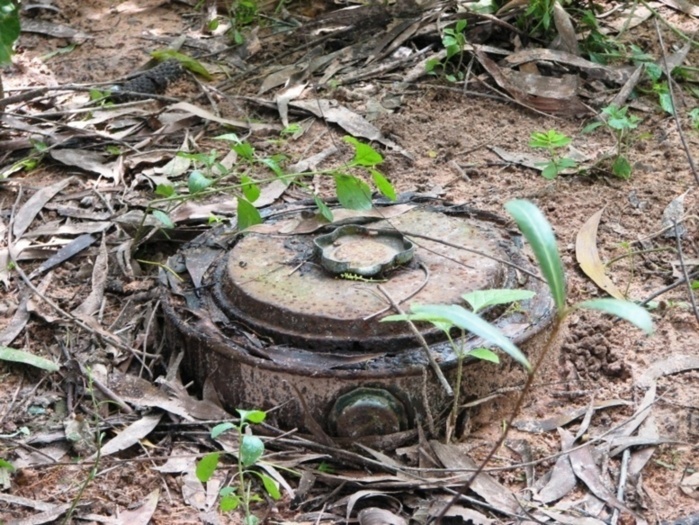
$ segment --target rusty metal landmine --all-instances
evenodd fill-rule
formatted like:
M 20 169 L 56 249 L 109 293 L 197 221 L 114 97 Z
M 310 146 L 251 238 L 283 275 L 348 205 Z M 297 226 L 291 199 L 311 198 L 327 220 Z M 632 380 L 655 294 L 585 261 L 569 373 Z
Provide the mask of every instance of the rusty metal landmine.
M 378 284 L 407 312 L 410 304 L 463 303 L 462 294 L 480 288 L 528 288 L 537 294 L 519 307 L 487 311 L 485 315 L 529 355 L 536 352 L 536 337 L 549 325 L 553 314 L 552 299 L 544 283 L 519 271 L 515 267 L 537 273 L 518 236 L 505 230 L 502 219 L 464 207 L 412 202 L 377 208 L 388 220 L 359 216 L 350 220 L 350 231 L 345 237 L 338 224 L 322 225 L 302 211 L 272 210 L 266 222 L 241 234 L 233 228 L 218 227 L 197 237 L 167 262 L 173 273 L 162 271 L 166 345 L 171 352 L 183 351 L 182 376 L 200 389 L 212 385 L 227 410 L 239 408 L 275 409 L 269 416 L 282 429 L 310 427 L 307 417 L 313 418 L 330 436 L 356 438 L 364 436 L 413 435 L 418 422 L 436 416 L 452 403 L 429 366 L 424 351 L 406 323 L 380 322 L 381 318 L 394 312 Z M 512 363 L 504 356 L 500 365 L 466 361 L 462 382 L 464 395 L 484 395 L 482 383 L 490 389 L 503 386 Z M 452 385 L 458 360 L 441 332 L 426 323 L 417 325 Z M 483 341 L 470 335 L 461 341 L 466 350 L 483 346 Z M 331 272 L 345 270 L 349 267 L 368 277 L 359 277 L 353 272 L 341 276 Z M 492 259 L 453 246 L 469 248 L 491 255 Z M 515 266 L 503 264 L 493 259 L 509 261 Z

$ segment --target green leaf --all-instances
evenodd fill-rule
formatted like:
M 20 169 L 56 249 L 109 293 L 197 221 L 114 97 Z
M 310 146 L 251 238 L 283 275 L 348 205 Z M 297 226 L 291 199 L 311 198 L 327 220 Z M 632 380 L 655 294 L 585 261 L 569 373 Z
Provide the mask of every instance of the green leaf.
M 249 410 L 237 409 L 236 411 L 239 413 L 241 421 L 241 425 L 246 422 L 250 422 L 256 424 L 262 423 L 266 417 L 266 412 L 259 410 Z
M 420 321 L 432 323 L 437 328 L 447 333 L 454 327 L 454 324 L 446 320 L 441 316 L 436 316 L 432 314 L 424 313 L 412 313 L 408 314 L 396 314 L 385 317 L 381 319 L 381 322 L 412 321 Z
M 692 128 L 696 130 L 699 129 L 699 108 L 693 108 L 688 114 L 691 120 L 691 124 Z
M 535 292 L 529 290 L 511 289 L 488 289 L 486 290 L 477 290 L 462 295 L 462 297 L 471 307 L 474 313 L 478 313 L 482 309 L 492 306 L 526 300 L 530 299 L 535 296 Z
M 387 180 L 383 174 L 376 170 L 370 170 L 372 177 L 373 181 L 380 193 L 392 201 L 395 201 L 397 197 L 395 190 L 392 184 Z
M 624 179 L 629 179 L 632 173 L 632 167 L 628 161 L 624 156 L 620 155 L 621 156 L 616 157 L 613 163 L 612 168 L 613 173 L 618 177 Z
M 254 159 L 254 148 L 247 142 L 239 142 L 241 143 L 233 144 L 232 148 L 239 156 L 246 160 L 251 161 Z
M 235 425 L 230 422 L 225 422 L 217 425 L 213 427 L 210 434 L 212 439 L 215 439 L 222 434 L 227 431 L 236 428 Z
M 244 521 L 243 519 L 244 525 L 259 525 L 260 521 L 260 519 L 256 516 L 251 514 L 246 516 L 245 515 Z
M 225 487 L 219 491 L 220 498 L 219 503 L 219 507 L 222 512 L 229 512 L 237 509 L 241 503 L 239 496 L 235 493 L 235 489 L 231 487 Z
M 498 355 L 492 351 L 486 348 L 477 348 L 468 352 L 467 355 L 481 360 L 492 362 L 496 364 L 500 364 L 500 360 Z
M 212 76 L 204 66 L 197 60 L 187 55 L 170 49 L 158 50 L 151 52 L 151 56 L 160 61 L 164 61 L 170 59 L 176 59 L 185 68 L 190 71 L 201 76 L 207 80 L 211 80 Z
M 58 371 L 60 367 L 54 362 L 26 351 L 16 349 L 0 345 L 0 360 L 25 364 L 51 372 Z
M 263 454 L 264 452 L 264 444 L 260 438 L 256 436 L 247 434 L 242 436 L 240 447 L 240 459 L 244 467 L 248 467 L 256 463 Z
M 197 170 L 193 170 L 190 174 L 188 180 L 188 187 L 190 194 L 194 195 L 202 191 L 212 185 L 214 182 L 213 180 L 205 176 L 201 171 Z
M 170 219 L 169 215 L 161 210 L 152 210 L 151 214 L 155 218 L 167 229 L 174 229 L 176 224 Z
M 220 454 L 220 452 L 214 452 L 206 455 L 198 462 L 197 461 L 195 472 L 197 478 L 200 482 L 205 483 L 212 477 L 218 465 Z
M 603 122 L 597 121 L 591 123 L 584 127 L 581 133 L 585 134 L 590 133 L 598 128 L 603 125 Z
M 226 133 L 228 134 L 224 134 L 214 137 L 214 139 L 218 140 L 222 140 L 237 143 L 235 144 L 241 143 L 241 141 L 237 134 L 233 133 Z
M 569 145 L 571 141 L 569 137 L 554 130 L 550 130 L 546 132 L 535 132 L 531 134 L 529 147 L 537 148 L 556 149 Z
M 474 313 L 469 311 L 458 305 L 412 305 L 410 311 L 416 314 L 426 314 L 431 315 L 436 319 L 448 322 L 479 337 L 500 348 L 511 357 L 521 364 L 529 371 L 531 371 L 531 366 L 525 355 L 496 327 Z
M 318 195 L 314 195 L 314 199 L 315 203 L 318 208 L 321 215 L 324 218 L 329 222 L 333 222 L 333 216 L 332 212 L 328 206 L 322 200 Z
M 258 210 L 249 202 L 241 197 L 237 197 L 237 224 L 238 230 L 242 231 L 254 225 L 259 224 L 263 221 Z
M 9 462 L 1 458 L 0 459 L 0 469 L 6 469 L 10 471 L 15 471 L 15 467 Z
M 610 298 L 602 298 L 585 301 L 576 305 L 577 308 L 601 311 L 616 316 L 629 322 L 649 334 L 653 333 L 653 323 L 650 314 L 642 307 L 632 302 Z
M 353 146 L 355 150 L 355 155 L 351 163 L 352 165 L 373 167 L 383 162 L 383 158 L 381 154 L 372 147 L 359 141 L 355 138 L 351 136 L 345 136 L 343 140 Z
M 20 23 L 18 11 L 14 3 L 7 0 L 0 0 L 0 65 L 11 63 L 12 47 L 14 43 L 20 35 Z
M 278 162 L 275 158 L 263 158 L 260 162 L 270 168 L 274 174 L 278 177 L 283 177 L 284 173 Z
M 551 290 L 559 317 L 565 313 L 566 294 L 566 285 L 564 273 L 554 234 L 550 224 L 539 209 L 531 202 L 524 200 L 512 200 L 505 204 L 505 208 L 513 217 L 519 228 L 531 246 L 543 274 Z
M 669 91 L 665 91 L 658 94 L 659 98 L 659 102 L 662 109 L 667 113 L 674 116 L 674 108 L 672 100 Z
M 548 162 L 544 167 L 542 171 L 542 176 L 548 180 L 552 180 L 556 178 L 559 172 L 558 166 L 553 162 Z
M 357 210 L 367 210 L 372 208 L 371 193 L 369 186 L 361 180 L 354 176 L 343 174 L 336 174 L 334 177 L 336 185 L 336 193 L 339 201 L 342 206 L 348 209 Z
M 251 203 L 255 201 L 259 198 L 261 192 L 259 186 L 255 183 L 253 179 L 246 175 L 243 175 L 241 178 L 242 189 L 243 193 L 247 200 Z
M 566 157 L 565 157 L 558 159 L 557 163 L 559 170 L 576 168 L 577 166 L 577 162 L 573 159 Z
M 258 473 L 261 480 L 268 495 L 275 500 L 279 500 L 281 498 L 281 494 L 279 488 L 279 484 L 272 478 L 268 474 Z

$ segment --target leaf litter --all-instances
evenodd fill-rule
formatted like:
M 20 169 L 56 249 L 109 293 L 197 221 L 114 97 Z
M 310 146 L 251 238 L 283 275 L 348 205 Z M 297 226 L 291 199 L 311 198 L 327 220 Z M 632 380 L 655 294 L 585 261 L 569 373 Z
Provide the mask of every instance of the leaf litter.
M 32 279 L 46 272 L 75 269 L 71 262 L 89 257 L 94 261 L 90 277 L 93 284 L 85 302 L 72 311 L 84 316 L 97 315 L 108 291 L 115 294 L 112 265 L 107 263 L 116 242 L 134 247 L 129 238 L 145 224 L 156 233 L 163 225 L 151 219 L 145 199 L 128 195 L 127 181 L 138 180 L 138 164 L 148 155 L 156 166 L 169 163 L 178 168 L 161 172 L 176 183 L 191 166 L 175 155 L 177 147 L 162 152 L 148 151 L 157 148 L 168 135 L 215 125 L 263 136 L 283 128 L 269 115 L 266 121 L 222 116 L 214 104 L 207 110 L 200 100 L 169 102 L 163 98 L 164 107 L 148 103 L 110 110 L 94 110 L 86 121 L 72 123 L 70 113 L 59 116 L 61 124 L 45 124 L 42 134 L 65 146 L 51 149 L 48 157 L 60 163 L 78 168 L 83 174 L 74 176 L 96 192 L 91 203 L 75 197 L 69 201 L 75 210 L 87 210 L 91 216 L 77 217 L 85 226 L 74 226 L 63 220 L 51 224 L 45 219 L 56 197 L 69 197 L 64 191 L 77 180 L 71 177 L 41 188 L 25 188 L 32 196 L 18 208 L 12 225 L 13 243 L 10 250 L 35 237 L 49 238 L 65 247 L 34 260 L 46 259 L 31 274 Z M 337 78 L 338 86 L 385 78 L 397 70 L 413 70 L 424 76 L 424 54 L 406 46 L 403 57 L 393 55 L 416 38 L 437 37 L 439 24 L 442 28 L 465 16 L 469 29 L 485 25 L 498 26 L 494 20 L 471 13 L 465 15 L 436 6 L 410 13 L 415 18 L 390 27 L 386 22 L 393 16 L 384 5 L 379 9 L 358 9 L 353 13 L 339 13 L 300 27 L 299 33 L 324 29 L 330 33 L 369 25 L 373 32 L 356 31 L 356 41 L 328 55 L 317 45 L 306 56 L 306 63 L 295 63 L 271 82 L 273 72 L 260 81 L 265 93 L 291 79 L 293 74 L 305 82 L 320 77 L 325 83 Z M 576 115 L 589 112 L 587 102 L 599 100 L 605 94 L 595 92 L 594 79 L 619 85 L 631 79 L 631 66 L 599 66 L 577 56 L 577 42 L 567 14 L 555 3 L 555 25 L 564 42 L 565 51 L 529 48 L 516 51 L 502 48 L 497 51 L 504 59 L 497 63 L 486 55 L 493 51 L 485 46 L 472 46 L 473 57 L 510 99 L 535 110 L 558 115 Z M 147 379 L 115 372 L 105 387 L 125 405 L 143 409 L 161 409 L 184 421 L 225 419 L 231 416 L 211 402 L 192 399 L 182 385 L 172 379 L 158 389 Z M 478 464 L 456 445 L 430 442 L 431 451 L 447 470 L 416 480 L 402 463 L 373 467 L 390 472 L 379 474 L 358 471 L 334 476 L 335 482 L 375 486 L 394 486 L 406 490 L 424 490 L 436 487 L 457 486 L 463 475 L 453 478 L 450 469 L 474 469 Z M 312 114 L 316 119 L 335 124 L 355 136 L 378 142 L 414 160 L 417 156 L 345 104 L 333 99 L 305 98 L 299 83 L 293 91 L 269 99 L 290 109 Z M 613 508 L 629 510 L 607 485 L 590 445 L 576 448 L 569 438 L 562 439 L 556 465 L 570 466 L 558 494 L 542 491 L 549 503 L 567 497 L 574 488 L 570 480 L 570 471 L 593 493 Z M 465 507 L 454 507 L 452 512 L 476 523 L 492 523 L 495 516 L 519 516 L 523 508 L 519 496 L 488 473 L 479 475 L 470 495 L 490 516 Z M 163 415 L 145 413 L 107 442 L 105 452 L 115 454 L 155 434 Z M 126 347 L 135 346 L 149 338 L 142 320 L 139 327 L 129 323 L 146 318 L 139 307 L 139 315 L 99 327 L 103 318 L 94 319 L 89 335 L 97 340 L 116 333 Z M 205 220 L 216 214 L 234 216 L 237 207 L 229 201 L 209 199 L 182 204 L 169 213 L 175 224 Z M 653 432 L 648 415 L 630 421 L 626 429 L 638 429 L 639 436 L 626 435 L 635 441 L 612 441 L 610 445 L 638 448 L 630 462 L 665 442 Z M 639 387 L 655 388 L 655 381 L 670 373 L 678 373 L 697 368 L 692 356 L 670 356 L 666 361 L 650 366 L 637 383 Z M 185 499 L 203 513 L 211 511 L 215 492 L 212 487 L 203 487 L 189 476 L 184 484 L 192 489 Z M 543 433 L 569 425 L 585 414 L 595 417 L 593 408 L 585 408 L 529 425 Z M 143 503 L 140 509 L 124 512 L 121 517 L 147 522 L 156 510 L 160 492 L 153 491 L 137 500 Z M 534 508 L 528 510 L 542 520 L 541 512 L 560 523 L 600 523 L 594 518 L 578 518 L 569 513 Z M 267 206 L 281 198 L 294 199 L 287 192 L 289 185 L 276 179 L 269 184 L 260 206 Z M 359 511 L 360 522 L 378 520 L 402 524 L 403 516 L 370 507 Z M 86 99 L 68 87 L 59 99 L 63 109 L 85 109 Z M 47 515 L 43 518 L 34 515 L 34 522 L 62 517 L 69 505 L 34 507 Z M 95 150 L 97 137 L 113 141 L 122 151 L 108 155 Z M 553 65 L 556 75 L 515 69 L 526 64 Z M 596 250 L 596 224 L 583 234 L 588 254 Z M 115 207 L 123 214 L 137 212 L 128 232 L 124 221 L 113 220 Z M 144 269 L 133 256 L 133 249 L 128 247 L 125 251 L 134 276 Z M 140 361 L 111 347 L 108 351 L 123 364 Z M 597 270 L 597 284 L 609 293 L 611 288 L 599 274 L 599 259 L 590 261 Z M 13 128 L 15 137 L 38 131 L 38 127 Z M 18 334 L 4 329 L 6 344 L 12 344 Z M 22 245 L 27 253 L 38 253 L 37 245 Z M 18 307 L 19 327 L 29 321 Z M 96 252 L 88 247 L 100 236 L 101 246 Z M 642 411 L 651 414 L 652 402 L 645 399 Z M 327 457 L 343 458 L 340 449 L 330 451 Z M 53 285 L 47 279 L 42 293 L 52 292 Z M 608 407 L 623 405 L 617 400 L 600 403 Z M 205 261 L 190 261 L 191 272 L 200 264 L 207 265 Z M 105 191 L 110 187 L 124 193 L 118 197 Z M 677 65 L 684 63 L 686 52 L 677 55 Z M 61 33 L 65 36 L 83 38 L 78 32 Z M 58 317 L 43 316 L 58 327 Z M 645 462 L 639 461 L 634 473 L 639 474 Z M 43 223 L 36 230 L 28 230 L 35 221 Z M 331 22 L 341 22 L 337 28 L 324 27 Z M 283 125 L 289 115 L 280 108 Z M 683 487 L 695 487 L 689 476 Z M 84 172 L 98 175 L 100 179 L 85 177 Z M 217 86 L 225 91 L 230 79 Z M 578 68 L 574 74 L 563 73 L 568 68 Z M 352 515 L 352 505 L 347 505 L 346 516 Z M 384 494 L 371 487 L 366 492 Z M 81 136 L 79 127 L 90 132 Z M 376 519 L 371 513 L 385 513 Z M 294 444 L 303 448 L 303 439 Z M 301 228 L 314 228 L 310 222 Z M 678 8 L 691 13 L 685 5 Z M 9 177 L 20 179 L 14 172 Z M 590 432 L 601 430 L 591 426 Z

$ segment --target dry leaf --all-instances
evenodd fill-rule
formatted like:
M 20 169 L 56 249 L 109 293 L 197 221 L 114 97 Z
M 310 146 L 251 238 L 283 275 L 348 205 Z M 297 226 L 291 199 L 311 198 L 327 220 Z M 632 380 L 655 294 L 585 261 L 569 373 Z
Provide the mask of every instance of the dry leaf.
M 120 432 L 113 438 L 101 447 L 100 454 L 103 457 L 125 450 L 138 443 L 152 432 L 160 421 L 162 417 L 162 413 L 144 416 L 128 426 Z M 89 461 L 95 459 L 96 453 L 87 459 Z
M 124 525 L 148 525 L 157 507 L 160 491 L 159 489 L 155 489 L 142 501 L 138 507 L 134 509 L 132 508 L 121 511 L 119 518 Z
M 615 298 L 621 300 L 625 299 L 624 295 L 607 275 L 605 272 L 606 267 L 600 259 L 597 247 L 597 233 L 600 219 L 604 209 L 604 207 L 586 221 L 576 236 L 576 259 L 582 270 L 595 284 Z
M 15 238 L 20 238 L 28 228 L 36 216 L 42 209 L 44 205 L 73 181 L 73 177 L 69 177 L 39 190 L 30 197 L 19 209 L 15 217 L 13 227 L 13 234 Z

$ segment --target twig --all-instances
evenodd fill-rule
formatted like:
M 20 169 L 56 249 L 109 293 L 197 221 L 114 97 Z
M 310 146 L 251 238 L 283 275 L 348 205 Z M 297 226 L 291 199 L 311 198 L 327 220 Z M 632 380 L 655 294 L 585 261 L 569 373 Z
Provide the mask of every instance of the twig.
M 699 173 L 698 173 L 692 156 L 687 144 L 685 136 L 683 132 L 679 117 L 677 105 L 674 97 L 672 72 L 668 68 L 666 52 L 658 21 L 657 15 L 654 19 L 655 23 L 655 27 L 662 55 L 662 59 L 665 72 L 668 82 L 668 92 L 673 110 L 673 114 L 677 129 L 692 173 L 697 184 L 699 185 Z
M 498 258 L 494 256 L 475 249 L 469 248 L 440 239 L 435 238 L 427 235 L 423 235 L 408 231 L 401 231 L 402 234 L 407 237 L 414 237 L 439 243 L 449 247 L 468 252 L 487 258 L 499 263 L 513 268 L 537 280 L 544 282 L 544 279 L 536 274 L 509 261 Z M 457 262 L 456 260 L 442 254 L 438 254 L 452 261 Z M 419 247 L 435 253 L 434 250 L 430 250 L 423 246 L 418 244 Z M 381 231 L 380 229 L 375 231 Z
M 699 312 L 697 308 L 696 300 L 694 294 L 691 284 L 686 265 L 684 261 L 683 253 L 681 245 L 680 233 L 679 232 L 678 224 L 675 220 L 674 224 L 675 230 L 675 236 L 677 249 L 680 265 L 688 290 L 690 301 L 692 305 L 693 311 L 695 316 L 699 321 Z
M 425 277 L 421 284 L 412 292 L 410 294 L 398 301 L 398 304 L 404 303 L 404 302 L 418 294 L 428 283 L 431 275 L 428 267 L 420 261 L 419 265 L 425 274 Z M 391 309 L 391 307 L 387 307 L 383 309 L 367 316 L 362 319 L 363 321 L 367 321 L 377 316 L 387 312 Z
M 408 319 L 408 323 L 411 329 L 419 341 L 429 362 L 429 363 L 442 386 L 445 391 L 450 397 L 454 395 L 453 390 L 433 356 L 428 344 L 421 333 L 417 329 L 412 321 Z M 405 312 L 401 308 L 394 300 L 387 290 L 380 284 L 376 286 L 399 314 L 405 315 Z
M 623 451 L 622 460 L 619 478 L 619 482 L 616 496 L 619 501 L 624 502 L 625 487 L 628 470 L 628 465 L 630 457 L 630 451 L 628 448 Z M 619 509 L 615 507 L 610 521 L 610 525 L 616 525 L 620 514 Z
M 659 296 L 664 294 L 683 284 L 689 280 L 698 277 L 699 277 L 699 271 L 695 271 L 690 274 L 686 277 L 682 277 L 673 283 L 655 292 L 639 303 L 640 306 L 645 306 L 651 301 Z

